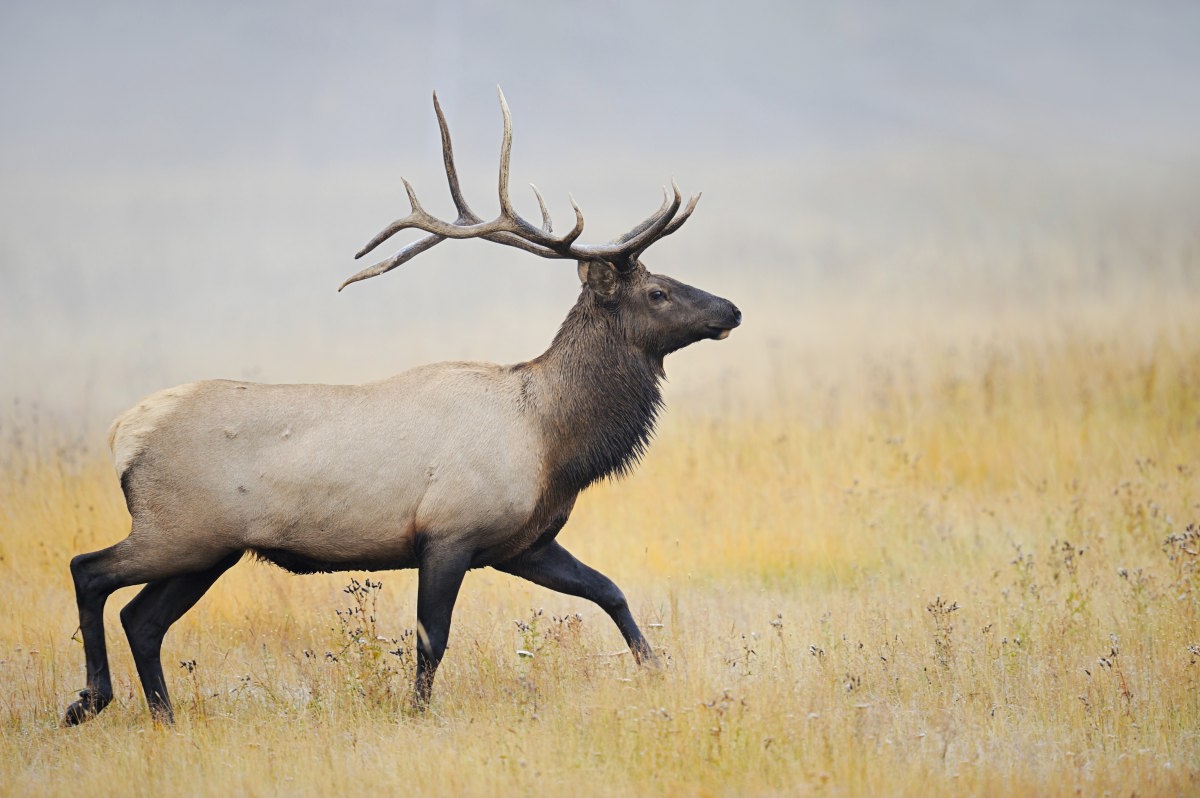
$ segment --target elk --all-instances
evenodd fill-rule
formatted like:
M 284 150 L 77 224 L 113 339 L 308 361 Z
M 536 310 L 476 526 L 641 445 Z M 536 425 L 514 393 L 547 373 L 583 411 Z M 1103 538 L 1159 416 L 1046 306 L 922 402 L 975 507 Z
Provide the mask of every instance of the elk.
M 639 259 L 648 246 L 679 229 L 697 205 L 697 194 L 683 207 L 675 182 L 658 210 L 614 242 L 600 245 L 577 244 L 585 218 L 572 197 L 575 224 L 559 236 L 535 186 L 543 224 L 534 226 L 513 209 L 508 190 L 512 119 L 502 93 L 503 135 L 499 176 L 499 217 L 487 223 L 470 209 L 460 191 L 448 127 L 435 92 L 445 171 L 458 216 L 450 223 L 426 213 L 406 180 L 411 212 L 388 226 L 356 255 L 360 257 L 403 229 L 426 233 L 393 256 L 348 278 L 341 286 L 385 273 L 446 239 L 480 238 L 548 258 L 576 261 L 581 292 L 546 352 L 530 361 L 507 366 L 456 361 L 423 366 L 377 382 L 355 385 L 279 385 L 217 380 L 190 383 L 153 394 L 117 418 L 110 429 L 110 445 L 132 524 L 125 540 L 70 560 L 86 663 L 86 687 L 65 712 L 64 725 L 80 724 L 103 710 L 113 699 L 103 622 L 105 600 L 118 587 L 146 585 L 120 612 L 149 710 L 161 723 L 174 721 L 159 654 L 165 633 L 246 552 L 296 573 L 417 568 L 417 660 L 412 705 L 420 711 L 429 704 L 434 675 L 447 646 L 453 607 L 466 571 L 487 566 L 598 604 L 612 618 L 638 663 L 654 662 L 655 654 L 633 618 L 624 594 L 610 579 L 576 559 L 556 539 L 582 490 L 597 480 L 629 473 L 647 448 L 662 402 L 660 390 L 665 355 L 703 339 L 724 339 L 742 320 L 734 303 L 646 269 Z

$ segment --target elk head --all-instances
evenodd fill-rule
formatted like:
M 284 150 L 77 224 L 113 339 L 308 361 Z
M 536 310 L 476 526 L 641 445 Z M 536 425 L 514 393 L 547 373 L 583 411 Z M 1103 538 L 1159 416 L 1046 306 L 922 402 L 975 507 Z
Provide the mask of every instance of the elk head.
M 597 306 L 614 313 L 621 321 L 621 332 L 628 341 L 644 351 L 660 357 L 703 339 L 723 339 L 741 322 L 741 312 L 731 302 L 667 276 L 650 273 L 640 261 L 627 271 L 621 271 L 606 261 L 581 261 L 578 265 L 579 278 Z

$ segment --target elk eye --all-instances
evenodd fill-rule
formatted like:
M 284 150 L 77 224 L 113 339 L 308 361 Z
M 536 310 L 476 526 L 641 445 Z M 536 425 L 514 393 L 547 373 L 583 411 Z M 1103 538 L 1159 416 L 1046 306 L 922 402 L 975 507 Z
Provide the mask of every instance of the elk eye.
M 662 291 L 658 289 L 655 289 L 649 292 L 649 298 L 653 301 L 658 302 L 662 301 L 666 299 L 666 294 Z

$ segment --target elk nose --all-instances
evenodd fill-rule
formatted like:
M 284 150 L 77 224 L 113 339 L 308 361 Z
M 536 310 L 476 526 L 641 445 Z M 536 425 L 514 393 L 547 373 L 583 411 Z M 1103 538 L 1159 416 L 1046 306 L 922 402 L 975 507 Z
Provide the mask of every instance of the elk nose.
M 740 325 L 742 319 L 742 315 L 741 311 L 737 307 L 737 306 L 730 303 L 730 307 L 734 323 L 735 326 Z

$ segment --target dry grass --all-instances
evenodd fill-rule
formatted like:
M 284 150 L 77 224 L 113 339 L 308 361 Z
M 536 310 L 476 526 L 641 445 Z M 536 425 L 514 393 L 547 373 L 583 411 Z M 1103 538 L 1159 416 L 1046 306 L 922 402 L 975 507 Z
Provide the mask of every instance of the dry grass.
M 725 794 L 924 795 L 1175 795 L 1200 792 L 1200 535 L 1191 524 L 1200 519 L 1200 325 L 1162 327 L 1145 345 L 1112 328 L 1030 343 L 1002 337 L 970 349 L 912 348 L 905 357 L 858 359 L 816 388 L 777 369 L 769 400 L 703 409 L 696 402 L 677 402 L 640 473 L 587 493 L 563 539 L 577 554 L 618 579 L 668 665 L 659 673 L 635 670 L 612 624 L 595 608 L 489 571 L 469 575 L 429 717 L 403 712 L 412 671 L 413 573 L 298 578 L 251 562 L 236 567 L 168 636 L 164 657 L 180 720 L 170 729 L 151 725 L 115 615 L 132 592 L 123 590 L 109 604 L 109 637 L 117 700 L 100 718 L 75 730 L 58 728 L 61 711 L 84 682 L 67 562 L 72 554 L 116 541 L 128 523 L 108 460 L 27 419 L 6 426 L 0 544 L 5 613 L 0 622 L 0 791 L 9 794 L 511 794 L 698 795 Z

